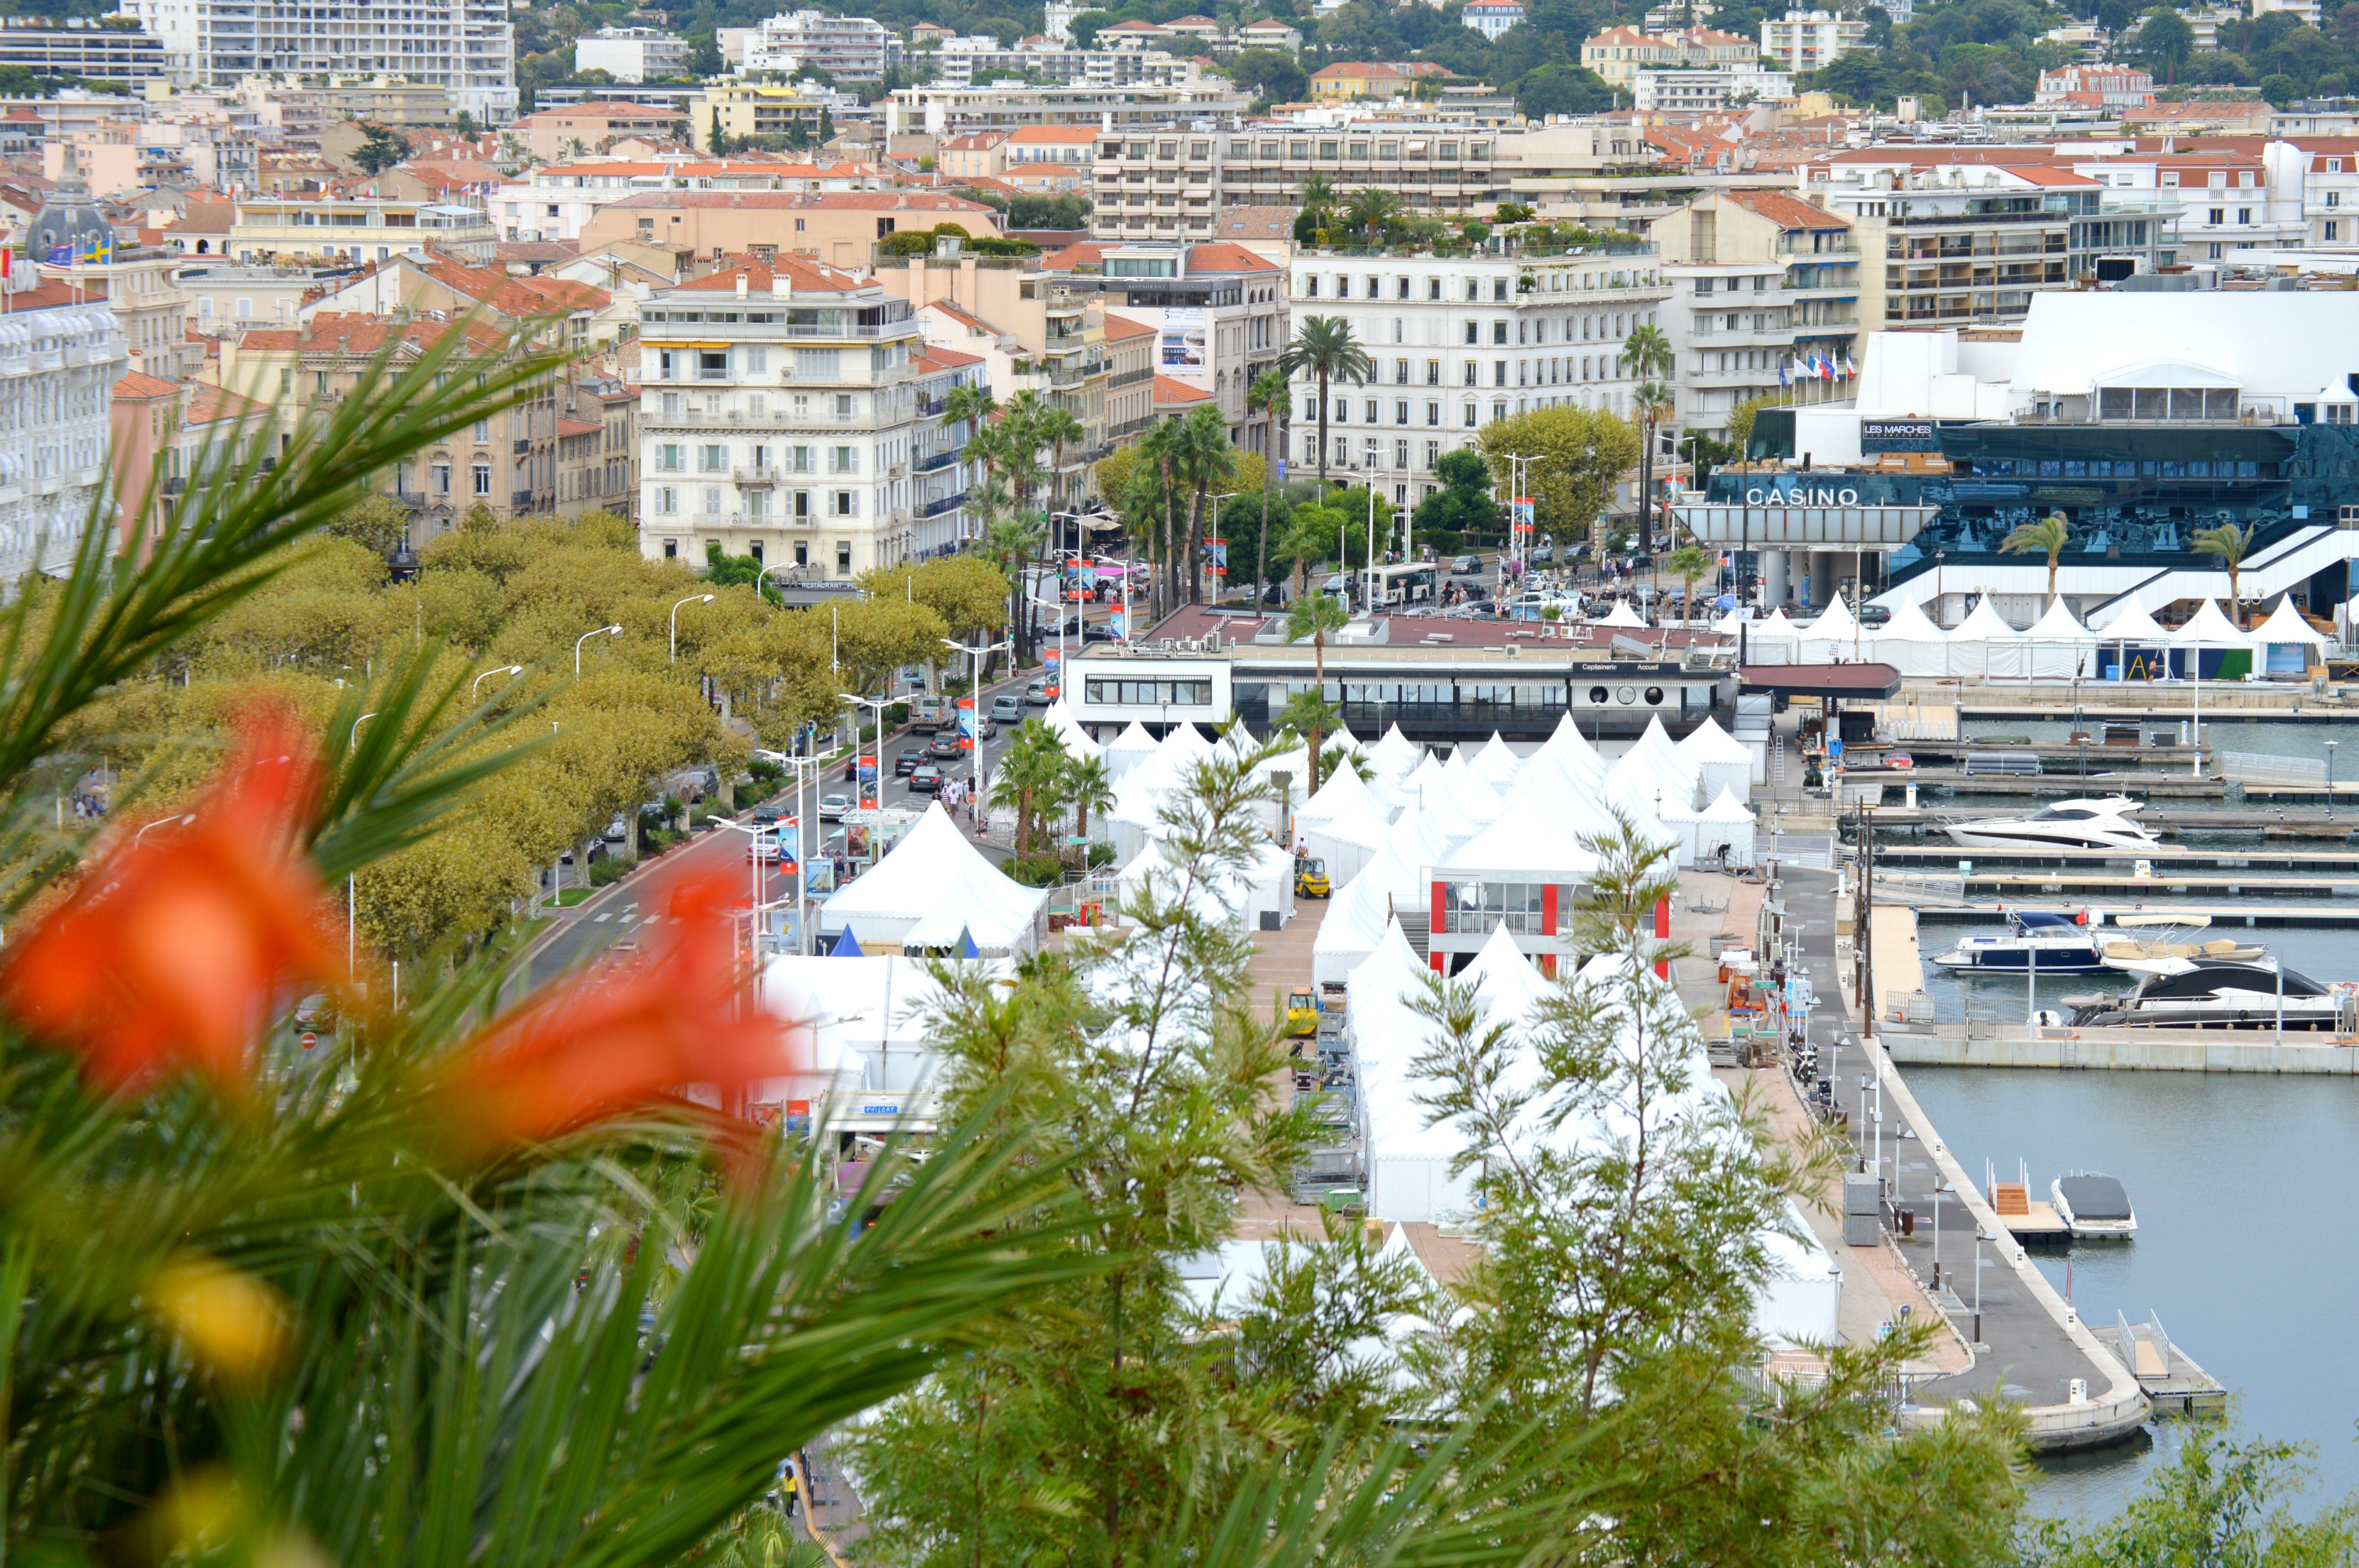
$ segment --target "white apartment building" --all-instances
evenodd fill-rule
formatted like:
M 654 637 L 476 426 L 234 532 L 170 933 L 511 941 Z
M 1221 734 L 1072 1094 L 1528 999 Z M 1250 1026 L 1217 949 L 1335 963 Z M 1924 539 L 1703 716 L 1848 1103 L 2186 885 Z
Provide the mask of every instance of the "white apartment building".
M 1469 0 L 1462 15 L 1462 24 L 1480 32 L 1488 39 L 1495 40 L 1525 20 L 1525 8 L 1520 0 Z
M 452 106 L 488 123 L 506 123 L 516 112 L 514 34 L 506 0 L 419 0 L 396 7 L 364 5 L 358 0 L 122 0 L 119 14 L 137 18 L 163 44 L 168 71 L 178 86 L 230 87 L 247 75 L 274 72 L 308 78 L 362 72 L 397 75 L 446 92 Z
M 702 561 L 708 543 L 773 564 L 790 563 L 839 580 L 918 553 L 916 460 L 921 439 L 934 435 L 921 409 L 921 330 L 907 305 L 874 281 L 814 262 L 783 257 L 727 267 L 692 283 L 652 291 L 642 311 L 641 539 L 647 557 Z
M 962 454 L 972 431 L 972 421 L 946 419 L 949 394 L 959 385 L 988 387 L 987 366 L 983 357 L 929 343 L 913 357 L 918 420 L 913 436 L 913 552 L 920 560 L 952 553 L 976 534 L 969 504 L 973 476 Z
M 593 69 L 604 70 L 618 82 L 640 83 L 652 80 L 688 76 L 688 45 L 681 38 L 653 27 L 609 26 L 577 40 L 575 47 L 575 67 L 577 73 Z
M 2291 150 L 2286 160 L 2299 176 L 2303 216 L 2308 231 L 2307 249 L 2359 250 L 2359 140 L 2345 138 L 2301 138 L 2282 144 Z M 2267 156 L 2277 158 L 2273 147 Z
M 1575 406 L 1626 414 L 1636 379 L 1620 359 L 1627 336 L 1641 325 L 1660 325 L 1660 310 L 1669 291 L 1651 245 L 1558 256 L 1357 256 L 1317 250 L 1299 253 L 1291 266 L 1290 314 L 1297 332 L 1306 315 L 1342 316 L 1375 365 L 1367 384 L 1330 387 L 1328 473 L 1387 489 L 1396 506 L 1415 506 L 1440 487 L 1434 473 L 1442 452 L 1474 443 L 1484 424 L 1538 408 Z M 1319 463 L 1319 388 L 1315 378 L 1298 376 L 1291 389 L 1294 473 L 1315 472 Z
M 107 483 L 113 386 L 124 374 L 126 357 L 120 329 L 103 300 L 84 299 L 71 283 L 35 283 L 33 268 L 19 267 L 9 279 L 6 313 L 0 315 L 0 593 L 13 594 L 15 584 L 31 571 L 57 572 L 71 562 L 99 489 Z
M 882 25 L 868 17 L 832 16 L 810 9 L 770 16 L 746 44 L 744 70 L 749 73 L 769 71 L 788 73 L 806 65 L 823 70 L 838 82 L 881 82 L 887 64 L 891 36 Z
M 1640 71 L 1634 75 L 1631 87 L 1634 108 L 1641 113 L 1712 114 L 1756 102 L 1790 100 L 1794 95 L 1793 78 L 1785 72 L 1746 64 Z
M 1761 21 L 1760 61 L 1788 72 L 1798 73 L 1818 70 L 1843 55 L 1865 46 L 1867 25 L 1865 20 L 1823 10 L 1788 11 L 1783 18 Z

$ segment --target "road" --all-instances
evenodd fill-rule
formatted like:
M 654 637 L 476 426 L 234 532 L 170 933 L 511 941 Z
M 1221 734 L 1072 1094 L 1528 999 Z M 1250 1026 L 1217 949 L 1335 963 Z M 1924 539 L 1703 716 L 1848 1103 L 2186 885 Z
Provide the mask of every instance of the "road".
M 660 913 L 643 902 L 656 878 L 727 871 L 738 876 L 749 892 L 755 887 L 754 869 L 748 859 L 749 833 L 716 827 L 664 855 L 660 871 L 637 874 L 599 890 L 579 906 L 545 912 L 543 923 L 552 928 L 536 941 L 527 968 L 527 984 L 534 989 L 622 942 L 634 943 Z M 925 744 L 930 737 L 904 731 L 885 737 L 885 786 L 881 799 L 886 808 L 923 810 L 932 797 L 910 791 L 906 779 L 891 777 L 894 756 L 904 746 Z M 796 877 L 766 865 L 761 868 L 760 898 L 766 904 L 795 897 Z M 816 786 L 805 789 L 814 811 L 819 795 L 851 791 L 840 765 L 821 770 Z M 1016 726 L 1003 724 L 995 736 L 983 745 L 985 773 L 1004 754 Z M 1028 676 L 985 687 L 984 702 L 1000 693 L 1021 694 Z M 783 811 L 795 810 L 791 792 L 776 798 Z M 754 802 L 748 802 L 733 820 L 747 823 Z M 951 764 L 961 779 L 969 777 L 970 762 Z M 821 823 L 821 837 L 835 831 L 834 824 Z M 1043 709 L 1028 705 L 1027 716 L 1038 716 Z

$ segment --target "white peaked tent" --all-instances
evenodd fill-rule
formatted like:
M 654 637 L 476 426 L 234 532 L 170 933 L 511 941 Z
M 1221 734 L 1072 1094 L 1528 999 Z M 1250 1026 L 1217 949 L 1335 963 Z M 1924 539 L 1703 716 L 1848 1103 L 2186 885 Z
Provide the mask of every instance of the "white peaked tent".
M 1903 599 L 1893 610 L 1890 621 L 1872 633 L 1871 657 L 1897 670 L 1904 675 L 1936 676 L 1947 673 L 1949 635 L 1937 626 L 1914 600 Z
M 1438 786 L 1445 787 L 1451 775 L 1441 760 L 1429 752 L 1403 781 L 1403 789 L 1415 791 L 1424 796 Z
M 1043 713 L 1041 721 L 1059 735 L 1069 756 L 1078 759 L 1104 757 L 1104 749 L 1091 738 L 1074 718 L 1063 697 L 1059 697 Z
M 1397 923 L 1392 923 L 1366 962 L 1350 978 L 1348 1008 L 1357 1096 L 1355 1105 L 1368 1180 L 1369 1214 L 1427 1223 L 1473 1213 L 1473 1172 L 1451 1173 L 1450 1169 L 1464 1140 L 1448 1123 L 1428 1126 L 1415 1095 L 1423 1085 L 1410 1066 L 1426 1043 L 1427 1025 L 1408 1009 L 1412 998 L 1428 985 L 1425 970 Z
M 1418 872 L 1408 866 L 1395 847 L 1387 844 L 1348 885 L 1335 891 L 1319 925 L 1313 949 L 1313 979 L 1320 984 L 1344 982 L 1379 944 L 1396 907 L 1416 905 L 1422 894 Z
M 1496 789 L 1503 789 L 1511 784 L 1522 764 L 1522 760 L 1495 730 L 1489 741 L 1471 761 L 1470 766 L 1477 775 Z
M 2127 597 L 2093 627 L 2102 646 L 2110 646 L 2114 654 L 2114 679 L 2159 679 L 2169 673 L 2169 663 L 2162 651 L 2169 647 L 2169 635 L 2137 600 Z
M 2169 643 L 2182 654 L 2175 662 L 2180 673 L 2201 679 L 2201 655 L 2207 651 L 2252 648 L 2252 640 L 2228 619 L 2214 601 L 2206 598 L 2187 623 L 2170 635 Z
M 1322 780 L 1317 792 L 1303 803 L 1296 814 L 1297 830 L 1299 833 L 1312 824 L 1324 822 L 1357 806 L 1375 808 L 1367 785 L 1352 767 L 1343 766 L 1333 768 Z
M 1390 825 L 1386 843 L 1399 855 L 1412 871 L 1437 864 L 1453 843 L 1431 812 L 1419 802 L 1413 800 Z
M 1133 721 L 1105 746 L 1104 755 L 1109 771 L 1118 779 L 1156 753 L 1158 743 L 1139 723 Z
M 1594 787 L 1602 783 L 1608 769 L 1607 763 L 1583 734 L 1569 711 L 1561 715 L 1549 738 L 1535 755 L 1533 761 L 1543 756 L 1555 760 L 1569 777 Z
M 1610 768 L 1605 785 L 1609 793 L 1626 793 L 1647 804 L 1659 817 L 1670 809 L 1693 810 L 1699 800 L 1700 768 L 1669 740 L 1658 715 L 1636 743 Z
M 1194 913 L 1208 921 L 1223 922 L 1243 932 L 1261 928 L 1264 914 L 1275 913 L 1281 926 L 1295 914 L 1292 855 L 1273 843 L 1258 848 L 1250 866 L 1240 875 L 1222 877 L 1199 887 L 1192 900 Z M 1164 840 L 1153 839 L 1117 873 L 1121 904 L 1126 907 L 1150 895 L 1158 902 L 1173 901 L 1181 888 L 1180 876 Z
M 1666 798 L 1660 801 L 1656 812 L 1658 819 L 1677 842 L 1677 865 L 1683 869 L 1696 865 L 1699 813 L 1694 808 L 1681 801 Z
M 2248 635 L 2256 649 L 2256 662 L 2262 673 L 2299 675 L 2307 671 L 2313 649 L 2322 648 L 2331 640 L 2304 619 L 2288 595 L 2281 598 L 2277 607 L 2262 625 Z
M 2059 595 L 2031 628 L 2022 634 L 2014 653 L 2014 666 L 2003 671 L 1995 665 L 1991 672 L 2022 676 L 2041 680 L 2067 680 L 2093 677 L 2096 673 L 2095 649 L 2099 639 L 2080 624 Z
M 1504 791 L 1494 788 L 1484 779 L 1470 773 L 1451 782 L 1450 786 L 1453 803 L 1466 819 L 1480 826 L 1494 822 L 1504 808 Z
M 1723 855 L 1727 866 L 1746 867 L 1753 864 L 1755 852 L 1756 817 L 1730 789 L 1723 788 L 1708 807 L 1698 815 L 1696 825 L 1697 859 L 1705 860 Z
M 1402 779 L 1418 768 L 1427 754 L 1418 746 L 1404 735 L 1396 722 L 1380 739 L 1366 748 L 1366 755 L 1378 774 L 1388 779 Z
M 1858 623 L 1839 593 L 1818 618 L 1800 630 L 1801 659 L 1806 662 L 1828 661 L 1836 658 L 1853 659 L 1855 648 L 1864 651 L 1864 644 Z
M 934 962 L 889 954 L 852 958 L 781 954 L 766 962 L 756 992 L 765 1011 L 809 1029 L 810 1057 L 789 1079 L 766 1081 L 754 1096 L 763 1103 L 817 1098 L 831 1090 L 897 1090 L 918 1086 L 932 1076 L 937 1064 L 928 1019 L 941 993 L 930 972 Z M 1007 960 L 969 961 L 989 975 L 1007 972 Z
M 1741 622 L 1738 612 L 1733 609 L 1723 613 L 1711 624 L 1709 630 L 1715 635 L 1734 637 L 1739 635 Z
M 929 804 L 919 822 L 876 866 L 828 898 L 819 913 L 821 936 L 831 944 L 847 928 L 863 949 L 872 953 L 905 945 L 928 945 L 916 937 L 922 923 L 934 946 L 950 947 L 961 930 L 971 932 L 979 950 L 987 955 L 1033 950 L 1041 937 L 1047 891 L 1024 887 L 1006 876 L 973 846 L 938 802 Z
M 1624 628 L 1643 628 L 1647 625 L 1635 611 L 1626 600 L 1616 600 L 1608 614 L 1594 623 L 1600 626 Z
M 1754 663 L 1793 662 L 1798 659 L 1800 643 L 1799 634 L 1781 605 L 1746 633 L 1748 656 Z
M 1959 675 L 1987 675 L 2012 670 L 2020 635 L 1997 613 L 1986 593 L 1981 597 L 1962 622 L 1949 633 L 1950 673 Z
M 1344 796 L 1335 810 L 1316 821 L 1301 824 L 1298 830 L 1308 853 L 1324 859 L 1332 888 L 1339 889 L 1349 883 L 1388 841 L 1389 819 L 1363 786 L 1359 793 Z
M 1719 726 L 1714 719 L 1707 715 L 1697 729 L 1676 744 L 1680 754 L 1696 766 L 1702 798 L 1709 799 L 1727 789 L 1740 800 L 1748 800 L 1754 765 L 1753 751 Z
M 1418 804 L 1403 812 L 1404 820 L 1413 812 L 1433 828 L 1447 845 L 1454 845 L 1473 836 L 1483 825 L 1463 808 L 1467 789 L 1438 779 L 1419 790 Z

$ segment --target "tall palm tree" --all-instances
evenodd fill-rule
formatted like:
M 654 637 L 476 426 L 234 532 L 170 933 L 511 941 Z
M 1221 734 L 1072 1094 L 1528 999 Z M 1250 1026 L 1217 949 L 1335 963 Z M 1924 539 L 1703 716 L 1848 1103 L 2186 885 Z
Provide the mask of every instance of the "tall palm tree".
M 1074 757 L 1067 763 L 1061 791 L 1064 802 L 1075 811 L 1075 837 L 1087 839 L 1090 812 L 1110 808 L 1114 798 L 1114 783 L 1103 759 L 1098 757 Z
M 1393 191 L 1369 186 L 1354 192 L 1345 204 L 1344 214 L 1350 223 L 1360 230 L 1369 245 L 1381 243 L 1383 230 L 1406 206 L 1403 197 Z
M 1999 547 L 2001 553 L 2045 553 L 2048 572 L 2048 601 L 2052 604 L 2056 594 L 2056 579 L 2060 553 L 2069 542 L 2069 525 L 2061 513 L 2052 513 L 2039 520 L 2020 525 L 2012 530 Z M 2199 542 L 2195 547 L 2200 552 L 2203 548 Z
M 1228 441 L 1224 419 L 1217 408 L 1206 403 L 1178 422 L 1173 439 L 1175 474 L 1190 488 L 1189 533 L 1186 547 L 1188 603 L 1201 603 L 1205 503 L 1214 485 L 1226 482 L 1234 470 L 1234 452 Z
M 1307 374 L 1318 381 L 1318 470 L 1321 495 L 1326 489 L 1329 453 L 1330 384 L 1335 379 L 1347 379 L 1364 384 L 1374 374 L 1373 361 L 1354 338 L 1347 318 L 1312 315 L 1303 318 L 1296 336 L 1280 356 L 1278 370 L 1288 377 Z
M 1291 414 L 1290 388 L 1286 376 L 1274 368 L 1256 376 L 1249 387 L 1245 404 L 1249 412 L 1262 412 L 1268 417 L 1269 440 L 1265 442 L 1260 533 L 1257 541 L 1255 575 L 1253 581 L 1253 603 L 1260 605 L 1265 578 L 1270 493 L 1277 454 L 1284 450 L 1283 426 Z
M 2196 530 L 2190 538 L 2192 550 L 2220 559 L 2230 581 L 2230 615 L 2233 623 L 2242 626 L 2240 580 L 2241 566 L 2256 534 L 2256 525 L 2240 526 L 2233 522 L 2224 523 Z M 2051 598 L 2053 593 L 2053 562 L 2051 558 Z
M 1652 556 L 1652 524 L 1654 499 L 1650 489 L 1655 418 L 1669 419 L 1671 395 L 1668 387 L 1651 385 L 1668 381 L 1676 368 L 1676 356 L 1667 335 L 1658 326 L 1641 325 L 1627 336 L 1620 358 L 1623 367 L 1643 383 L 1634 398 L 1634 414 L 1638 415 L 1643 439 L 1640 464 L 1641 489 L 1638 517 L 1641 550 Z M 1655 394 L 1650 416 L 1649 392 Z
M 969 382 L 954 385 L 944 398 L 943 419 L 952 426 L 964 425 L 966 432 L 962 441 L 962 461 L 986 463 L 984 482 L 973 485 L 981 505 L 980 493 L 988 485 L 989 444 L 978 452 L 976 439 L 985 431 L 989 416 L 998 406 L 986 383 Z
M 1299 191 L 1299 207 L 1303 213 L 1313 217 L 1313 227 L 1328 227 L 1339 196 L 1337 189 L 1325 176 L 1313 172 L 1303 180 Z
M 1007 469 L 1010 455 L 1006 436 L 998 424 L 982 423 L 969 437 L 963 451 L 967 461 L 981 464 L 981 478 L 973 489 L 979 523 L 978 537 L 988 532 L 994 522 L 996 506 L 1005 495 L 995 483 Z
M 1317 693 L 1324 706 L 1323 655 L 1328 636 L 1340 631 L 1349 623 L 1349 612 L 1343 602 L 1332 595 L 1323 593 L 1303 594 L 1295 599 L 1285 630 L 1288 643 L 1297 643 L 1307 637 L 1312 642 Z M 1321 719 L 1315 715 L 1310 720 L 1308 788 L 1314 794 L 1320 787 L 1320 755 L 1323 726 Z
M 1712 569 L 1712 557 L 1694 543 L 1682 546 L 1672 553 L 1668 562 L 1670 571 L 1683 583 L 1683 625 L 1692 624 L 1694 608 L 1693 591 L 1695 583 Z
M 1156 596 L 1158 618 L 1170 612 L 1179 604 L 1179 540 L 1174 530 L 1173 507 L 1181 488 L 1179 457 L 1180 420 L 1166 419 L 1154 426 L 1139 444 L 1142 469 L 1152 469 L 1154 477 L 1151 497 L 1160 516 L 1158 521 L 1158 555 L 1160 564 Z

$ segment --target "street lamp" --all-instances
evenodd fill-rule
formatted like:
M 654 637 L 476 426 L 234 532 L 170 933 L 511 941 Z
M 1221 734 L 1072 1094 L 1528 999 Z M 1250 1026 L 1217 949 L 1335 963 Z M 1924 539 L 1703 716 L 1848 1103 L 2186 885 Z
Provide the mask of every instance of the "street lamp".
M 610 625 L 586 633 L 577 639 L 574 656 L 575 672 L 577 679 L 581 672 L 582 646 L 591 637 L 602 635 L 619 636 L 623 629 L 619 625 Z
M 348 871 L 348 983 L 356 979 L 356 874 Z M 356 746 L 358 730 L 367 720 L 379 715 L 376 710 L 356 717 L 348 735 L 348 757 Z
M 976 704 L 977 725 L 971 759 L 971 779 L 978 822 L 981 811 L 981 762 L 983 748 L 980 728 L 981 718 L 980 701 L 981 697 L 980 674 L 983 662 L 990 654 L 1009 648 L 1013 640 L 973 647 L 942 637 L 944 646 L 967 653 L 972 659 L 971 702 Z M 1127 615 L 1126 578 L 1125 580 L 1125 618 Z
M 1940 1288 L 1941 1270 L 1940 1247 L 1940 1231 L 1941 1202 L 1944 1196 L 1954 1196 L 1956 1188 L 1951 1183 L 1945 1181 L 1936 1185 L 1933 1192 L 1934 1205 L 1933 1226 L 1933 1288 L 1938 1291 Z
M 484 680 L 495 675 L 503 674 L 512 676 L 522 673 L 525 668 L 516 664 L 506 667 L 496 668 L 477 676 L 471 684 L 470 698 L 471 702 L 474 702 L 481 683 Z
M 2332 821 L 2334 799 L 2334 761 L 2337 740 L 2328 739 L 2325 743 L 2327 753 L 2327 783 L 2326 800 L 2328 820 Z
M 842 701 L 862 707 L 874 709 L 877 712 L 875 745 L 878 774 L 876 800 L 870 804 L 881 805 L 882 783 L 882 742 L 885 726 L 885 713 L 892 705 L 891 699 L 872 699 L 848 693 L 839 693 Z M 855 797 L 861 794 L 857 776 L 859 749 L 856 720 L 853 754 Z
M 679 608 L 690 603 L 712 604 L 716 596 L 707 593 L 684 598 L 672 606 L 669 615 L 670 655 L 671 661 L 677 663 L 677 613 Z
M 193 823 L 196 819 L 192 813 L 175 818 L 160 818 L 145 825 L 135 833 L 134 849 L 137 847 L 147 833 L 167 825 L 186 826 Z

